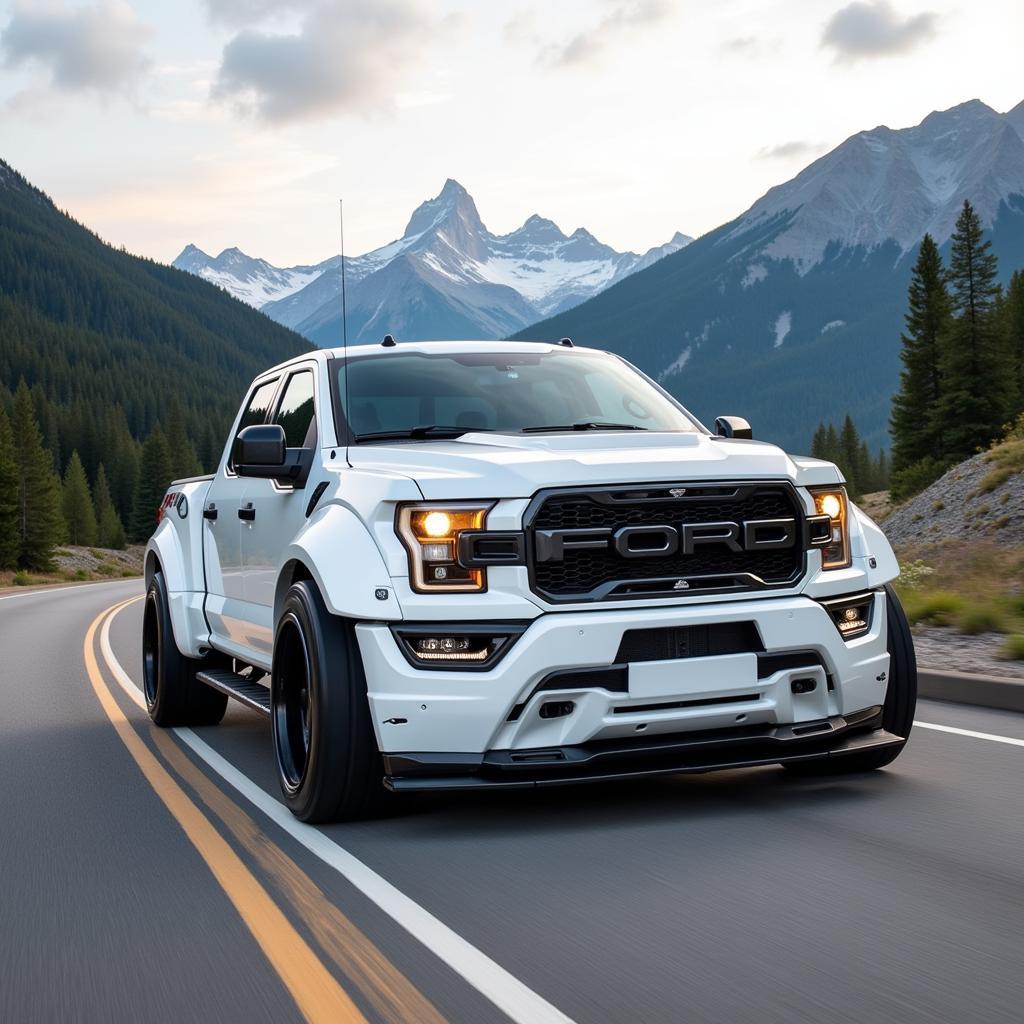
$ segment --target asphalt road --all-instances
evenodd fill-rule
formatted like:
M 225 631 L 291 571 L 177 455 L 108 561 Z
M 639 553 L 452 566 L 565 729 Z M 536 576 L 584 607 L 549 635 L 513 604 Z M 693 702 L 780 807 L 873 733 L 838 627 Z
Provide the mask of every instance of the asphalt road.
M 955 1022 L 1024 1020 L 1024 716 L 922 702 L 917 721 L 1019 742 L 919 727 L 893 767 L 866 777 L 802 782 L 775 768 L 560 790 L 419 798 L 388 819 L 316 830 L 292 825 L 277 803 L 266 721 L 234 705 L 218 728 L 160 734 L 124 688 L 139 678 L 140 602 L 100 620 L 103 611 L 142 592 L 137 580 L 0 598 L 0 1021 L 265 1021 L 541 1022 Z

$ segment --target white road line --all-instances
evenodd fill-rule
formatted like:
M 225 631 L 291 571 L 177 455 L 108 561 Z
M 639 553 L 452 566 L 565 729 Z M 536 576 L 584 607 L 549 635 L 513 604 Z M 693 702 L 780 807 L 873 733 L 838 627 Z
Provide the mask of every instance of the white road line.
M 572 1020 L 366 865 L 315 828 L 298 821 L 284 805 L 264 791 L 187 727 L 172 730 L 191 750 L 231 786 L 313 854 L 334 869 L 517 1024 L 573 1024 Z M 110 625 L 118 612 L 133 601 L 128 601 L 105 619 L 100 636 L 101 651 L 110 671 L 131 700 L 144 710 L 144 696 L 113 654 L 109 638 Z
M 923 722 L 915 720 L 914 727 L 948 733 L 1010 745 L 1024 747 L 1024 740 L 976 731 Z
M 16 598 L 25 598 L 54 593 L 60 593 L 71 590 L 82 590 L 97 586 L 105 586 L 118 583 L 126 584 L 131 582 L 142 583 L 142 576 L 127 579 L 105 580 L 82 584 L 74 584 L 63 586 L 46 587 L 41 589 L 18 592 L 0 597 L 0 602 Z

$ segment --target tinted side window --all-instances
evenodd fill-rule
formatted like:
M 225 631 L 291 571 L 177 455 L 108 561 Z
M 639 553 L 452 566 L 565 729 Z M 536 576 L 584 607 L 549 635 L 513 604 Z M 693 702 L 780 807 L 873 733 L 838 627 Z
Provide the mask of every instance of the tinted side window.
M 237 429 L 238 432 L 251 425 L 265 422 L 267 414 L 277 386 L 277 379 L 260 385 L 254 391 L 243 413 Z
M 290 448 L 302 448 L 311 447 L 315 442 L 315 416 L 313 375 L 311 371 L 300 371 L 289 378 L 276 415 L 273 422 L 280 424 L 284 429 L 286 437 L 286 446 Z

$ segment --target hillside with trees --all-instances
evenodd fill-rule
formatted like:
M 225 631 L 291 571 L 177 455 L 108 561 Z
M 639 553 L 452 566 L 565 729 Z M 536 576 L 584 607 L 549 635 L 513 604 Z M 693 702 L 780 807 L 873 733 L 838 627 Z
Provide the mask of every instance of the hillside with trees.
M 18 501 L 17 565 L 37 568 L 47 563 L 46 545 L 79 536 L 116 541 L 124 530 L 140 538 L 154 510 L 137 506 L 138 496 L 147 501 L 156 481 L 142 481 L 143 442 L 159 429 L 173 475 L 209 469 L 217 461 L 227 428 L 249 381 L 261 370 L 309 348 L 308 342 L 217 288 L 182 271 L 113 248 L 54 206 L 50 199 L 0 160 L 0 480 L 11 479 Z M 0 497 L 0 565 L 11 564 L 10 510 Z M 83 509 L 88 496 L 92 515 Z
M 988 448 L 1024 410 L 1024 273 L 1016 269 L 1004 290 L 998 282 L 999 264 L 972 205 L 965 200 L 951 243 L 948 270 L 931 235 L 925 235 L 919 248 L 910 283 L 901 352 L 903 366 L 898 393 L 894 396 L 891 415 L 893 498 L 900 501 L 919 493 L 954 465 Z

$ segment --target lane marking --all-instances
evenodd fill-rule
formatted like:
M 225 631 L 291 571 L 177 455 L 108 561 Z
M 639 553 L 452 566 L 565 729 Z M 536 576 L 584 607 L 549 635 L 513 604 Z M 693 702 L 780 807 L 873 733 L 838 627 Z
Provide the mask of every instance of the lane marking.
M 53 586 L 47 586 L 37 589 L 21 591 L 11 594 L 0 596 L 0 601 L 5 601 L 10 599 L 31 597 L 54 593 L 61 593 L 73 590 L 82 590 L 97 586 L 107 586 L 115 584 L 143 583 L 143 576 L 96 581 L 88 583 Z
M 190 729 L 176 728 L 171 731 L 226 782 L 304 847 L 343 877 L 517 1024 L 574 1024 L 570 1018 L 353 855 L 315 828 L 296 819 L 285 805 L 270 795 L 236 768 Z M 109 625 L 122 609 L 140 598 L 133 598 L 111 610 L 101 632 L 100 647 L 111 673 L 131 700 L 144 709 L 144 700 L 139 688 L 123 668 L 114 654 L 109 641 Z
M 367 1024 L 363 1015 L 230 846 L 147 747 L 117 703 L 102 677 L 93 649 L 95 634 L 102 618 L 111 618 L 136 597 L 100 613 L 91 623 L 85 636 L 84 655 L 87 674 L 101 706 L 143 774 L 205 862 L 289 992 L 303 1016 L 310 1022 Z
M 914 726 L 921 728 L 995 742 L 1016 746 L 1024 747 L 1024 739 L 1020 739 L 937 724 L 927 723 L 915 720 Z
M 199 797 L 274 881 L 302 917 L 318 944 L 350 981 L 358 987 L 368 1002 L 387 1024 L 445 1024 L 445 1019 L 431 1002 L 396 968 L 382 951 L 329 899 L 315 882 L 269 838 L 252 817 L 247 814 L 204 773 L 165 730 L 150 725 L 151 735 L 160 752 L 178 774 L 195 790 Z

